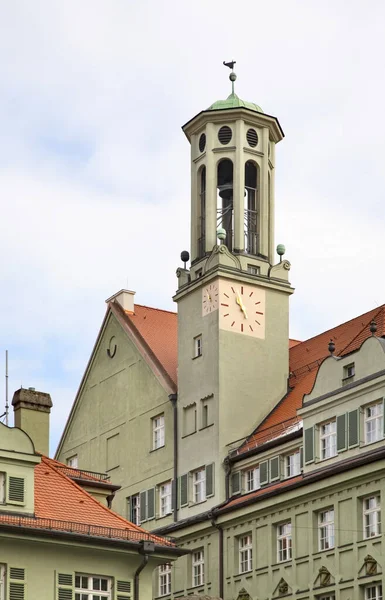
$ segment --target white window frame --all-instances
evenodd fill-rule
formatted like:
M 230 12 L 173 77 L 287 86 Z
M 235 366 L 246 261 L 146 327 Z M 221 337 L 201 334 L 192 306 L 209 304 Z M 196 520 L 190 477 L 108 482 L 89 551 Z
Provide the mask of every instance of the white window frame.
M 131 495 L 129 504 L 130 508 L 129 520 L 134 524 L 136 525 L 140 525 L 140 495 L 138 492 L 138 494 Z
M 163 596 L 171 594 L 171 563 L 166 563 L 159 566 L 158 569 L 158 580 L 159 596 Z
M 381 535 L 381 499 L 379 494 L 374 494 L 363 499 L 363 531 L 364 539 L 369 539 Z
M 365 600 L 383 600 L 383 598 L 382 583 L 373 583 L 375 584 L 370 584 L 365 587 Z
M 202 356 L 202 336 L 201 334 L 195 337 L 194 338 L 194 358 L 198 358 L 198 357 Z
M 204 583 L 204 550 L 200 549 L 193 552 L 192 557 L 192 586 L 195 587 L 202 586 Z
M 159 485 L 159 516 L 164 517 L 172 513 L 172 483 L 173 482 L 169 481 Z
M 365 440 L 365 444 L 370 444 L 379 441 L 383 439 L 383 400 L 369 405 L 364 407 L 364 424 Z M 369 413 L 373 410 L 374 410 L 374 415 Z
M 193 496 L 193 503 L 196 504 L 202 502 L 206 500 L 206 472 L 205 467 L 192 471 L 192 480 L 193 486 L 192 484 Z
M 76 454 L 69 457 L 67 458 L 66 463 L 68 467 L 76 469 L 78 468 L 78 455 Z
M 333 593 L 331 594 L 323 595 L 318 597 L 317 595 L 317 600 L 335 600 L 335 594 Z
M 244 472 L 244 484 L 246 492 L 250 492 L 256 490 L 260 488 L 260 473 L 259 466 L 249 469 Z
M 320 454 L 322 460 L 327 460 L 325 459 L 331 458 L 337 455 L 337 446 L 336 423 L 336 419 L 330 421 L 322 423 L 319 427 Z
M 318 531 L 319 551 L 327 550 L 331 549 L 335 547 L 335 537 L 334 514 L 334 508 L 328 508 L 330 509 L 323 510 L 318 513 Z
M 74 596 L 75 600 L 92 600 L 95 596 L 99 596 L 100 600 L 112 600 L 113 596 L 112 589 L 112 582 L 111 578 L 95 574 L 93 575 L 82 573 L 75 573 L 75 583 Z M 107 590 L 94 589 L 94 580 L 107 581 Z M 84 580 L 87 580 L 87 587 L 82 587 L 84 584 Z M 78 585 L 77 578 L 80 578 L 80 585 Z
M 294 452 L 284 456 L 284 477 L 289 478 L 300 474 L 301 470 L 300 465 L 300 451 L 299 449 Z
M 277 562 L 284 562 L 292 559 L 292 529 L 291 522 L 285 522 L 277 525 Z
M 241 536 L 238 541 L 239 545 L 239 574 L 250 572 L 252 569 L 252 553 L 253 555 L 252 546 L 252 534 L 246 534 L 248 535 Z
M 152 426 L 153 446 L 153 450 L 156 450 L 160 448 L 165 446 L 165 429 L 164 412 L 163 414 L 158 415 L 152 419 Z
M 0 564 L 0 600 L 5 600 L 6 580 L 6 565 L 4 564 Z

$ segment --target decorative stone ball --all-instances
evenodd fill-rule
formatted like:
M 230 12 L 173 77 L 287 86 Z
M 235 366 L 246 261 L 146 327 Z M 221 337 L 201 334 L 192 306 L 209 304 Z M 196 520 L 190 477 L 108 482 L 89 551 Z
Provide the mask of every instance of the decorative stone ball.
M 180 256 L 182 261 L 184 262 L 188 262 L 190 258 L 189 252 L 185 250 L 186 251 L 182 251 Z
M 229 76 L 230 81 L 232 81 L 232 82 L 236 81 L 237 77 L 237 76 L 235 72 L 231 72 Z
M 222 241 L 226 239 L 226 230 L 222 228 L 219 228 L 217 231 L 217 235 L 218 239 Z
M 286 250 L 284 245 L 282 244 L 278 244 L 276 250 L 276 251 L 279 256 L 283 256 L 284 255 Z

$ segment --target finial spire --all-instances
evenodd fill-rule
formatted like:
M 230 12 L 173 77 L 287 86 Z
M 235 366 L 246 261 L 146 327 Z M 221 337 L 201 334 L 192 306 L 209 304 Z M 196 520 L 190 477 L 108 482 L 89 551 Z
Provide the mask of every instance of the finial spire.
M 374 336 L 377 330 L 377 325 L 375 320 L 373 318 L 372 321 L 370 323 L 370 331 L 372 335 L 373 336 Z
M 237 62 L 233 60 L 229 62 L 223 61 L 223 65 L 231 69 L 231 74 L 230 72 L 229 78 L 232 83 L 232 95 L 234 95 L 234 84 L 237 78 L 236 74 L 234 71 L 234 66 L 236 63 Z

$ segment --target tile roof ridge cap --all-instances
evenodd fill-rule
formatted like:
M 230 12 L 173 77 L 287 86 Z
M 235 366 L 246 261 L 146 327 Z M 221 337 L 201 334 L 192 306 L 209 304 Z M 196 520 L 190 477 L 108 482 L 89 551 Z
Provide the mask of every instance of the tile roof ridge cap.
M 378 315 L 380 311 L 385 309 L 385 304 L 383 304 L 378 307 L 371 309 L 344 322 L 339 324 L 309 338 L 302 341 L 298 344 L 292 348 L 290 348 L 290 350 L 294 350 L 293 349 L 314 339 L 330 332 L 344 325 L 346 325 L 374 311 L 378 308 L 378 313 L 375 314 Z
M 73 486 L 90 500 L 91 500 L 93 504 L 103 509 L 103 511 L 113 515 L 119 519 L 122 523 L 130 525 L 133 529 L 140 532 L 147 533 L 145 530 L 137 526 L 116 513 L 111 509 L 104 505 L 95 498 L 81 486 L 74 481 L 64 473 L 50 463 L 51 459 L 43 455 L 42 460 L 45 464 L 61 477 L 65 479 L 69 483 Z
M 378 310 L 371 318 L 369 322 L 368 322 L 364 325 L 362 327 L 356 335 L 349 342 L 341 351 L 340 349 L 339 355 L 342 356 L 344 351 L 353 343 L 368 326 L 372 320 L 376 319 L 378 316 L 383 310 L 385 306 L 385 305 L 381 305 Z M 370 337 L 370 335 L 367 336 Z M 366 314 L 368 313 L 363 313 Z
M 150 310 L 166 313 L 170 314 L 177 315 L 177 313 L 176 311 L 172 311 L 165 309 L 154 307 L 149 306 L 135 303 L 134 308 L 134 310 L 136 306 Z M 130 315 L 135 314 L 135 309 L 134 312 L 130 311 L 127 311 L 123 309 L 126 314 Z

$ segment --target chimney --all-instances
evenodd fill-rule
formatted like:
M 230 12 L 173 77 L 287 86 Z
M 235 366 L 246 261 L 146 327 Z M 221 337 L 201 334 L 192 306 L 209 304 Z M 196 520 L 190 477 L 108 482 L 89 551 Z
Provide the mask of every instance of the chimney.
M 106 303 L 113 302 L 117 302 L 121 305 L 124 310 L 129 312 L 134 313 L 134 304 L 135 292 L 133 291 L 122 289 L 117 293 L 112 296 L 106 300 Z
M 49 416 L 52 405 L 51 396 L 47 393 L 37 391 L 31 387 L 27 389 L 21 388 L 14 393 L 12 403 L 14 410 L 14 415 L 15 427 L 20 428 L 30 436 L 34 444 L 36 450 L 47 456 L 49 455 Z

